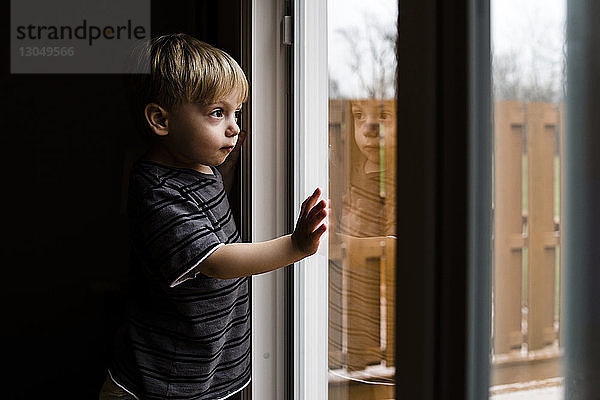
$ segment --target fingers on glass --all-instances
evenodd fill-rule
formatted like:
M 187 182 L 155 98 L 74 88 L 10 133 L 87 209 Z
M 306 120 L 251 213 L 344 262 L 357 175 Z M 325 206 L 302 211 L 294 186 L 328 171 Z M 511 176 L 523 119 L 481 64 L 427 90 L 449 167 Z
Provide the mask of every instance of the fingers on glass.
M 325 208 L 327 203 L 323 200 L 322 200 L 314 206 L 310 210 L 307 217 L 309 221 L 312 221 L 315 217 L 316 215 L 325 210 L 325 214 L 326 212 Z
M 323 233 L 327 230 L 327 226 L 326 224 L 322 224 L 315 230 L 311 233 L 311 237 L 313 241 L 316 240 L 318 240 Z
M 320 188 L 317 187 L 315 191 L 307 198 L 306 198 L 302 204 L 301 208 L 300 217 L 302 217 L 306 216 L 313 207 L 319 197 L 321 193 Z

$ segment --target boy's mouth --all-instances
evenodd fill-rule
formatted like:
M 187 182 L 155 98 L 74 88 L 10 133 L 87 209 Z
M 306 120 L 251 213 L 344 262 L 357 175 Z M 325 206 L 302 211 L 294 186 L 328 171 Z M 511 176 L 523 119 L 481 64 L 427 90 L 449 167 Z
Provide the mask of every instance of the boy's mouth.
M 223 150 L 229 151 L 233 150 L 234 146 L 226 146 L 221 148 Z

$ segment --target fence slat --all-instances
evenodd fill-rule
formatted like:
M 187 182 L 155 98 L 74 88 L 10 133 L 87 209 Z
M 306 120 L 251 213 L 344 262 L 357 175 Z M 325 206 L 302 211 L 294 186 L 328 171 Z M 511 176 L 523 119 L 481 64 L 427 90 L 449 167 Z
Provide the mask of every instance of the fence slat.
M 347 257 L 344 258 L 344 272 L 348 289 L 346 293 L 349 306 L 347 310 L 347 369 L 351 371 L 364 369 L 367 365 L 379 363 L 382 359 L 380 331 L 381 314 L 380 309 L 380 260 L 383 255 L 383 249 L 380 237 L 362 238 L 350 236 L 344 236 L 344 241 L 346 245 Z
M 558 120 L 558 114 L 554 105 L 545 103 L 528 103 L 527 108 L 527 139 L 528 173 L 529 231 L 528 294 L 528 313 L 527 317 L 528 341 L 528 347 L 529 351 L 541 349 L 553 343 L 555 337 L 554 328 L 554 306 L 555 284 L 556 250 L 557 240 L 551 240 L 555 237 L 554 220 L 554 168 L 556 148 L 556 132 Z
M 522 129 L 524 120 L 522 102 L 498 102 L 495 107 L 495 123 L 494 127 L 495 137 L 495 161 L 494 176 L 495 182 L 494 205 L 494 238 L 495 242 L 494 257 L 494 318 L 493 341 L 495 354 L 506 353 L 513 349 L 520 347 L 522 339 L 521 328 L 521 292 L 523 231 L 522 202 L 522 178 L 521 173 L 522 165 L 523 143 Z
M 564 145 L 565 143 L 565 107 L 563 103 L 558 108 L 559 116 L 559 189 L 559 213 L 558 224 L 559 232 L 564 232 L 563 223 L 563 219 L 565 207 L 564 195 L 565 159 Z M 564 271 L 565 269 L 563 245 L 564 241 L 560 240 L 559 248 L 560 252 L 559 263 L 559 291 L 558 295 L 559 301 L 559 314 L 558 318 L 559 326 L 559 330 L 558 334 L 559 338 L 559 347 L 563 347 L 564 331 L 563 321 L 564 311 L 564 286 L 565 278 Z
M 385 237 L 386 244 L 385 247 L 385 256 L 382 260 L 382 270 L 385 271 L 384 287 L 385 291 L 386 325 L 385 356 L 386 366 L 389 367 L 395 366 L 395 362 L 394 358 L 396 341 L 395 340 L 395 281 L 396 265 L 395 261 L 396 255 L 396 237 Z

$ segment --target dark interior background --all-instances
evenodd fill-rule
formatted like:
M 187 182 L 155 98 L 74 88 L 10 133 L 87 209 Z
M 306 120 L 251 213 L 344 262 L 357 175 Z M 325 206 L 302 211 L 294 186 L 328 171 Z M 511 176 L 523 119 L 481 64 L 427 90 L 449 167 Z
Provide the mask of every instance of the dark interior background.
M 126 172 L 130 155 L 143 145 L 134 129 L 121 88 L 122 75 L 109 74 L 10 74 L 10 2 L 2 2 L 4 34 L 2 42 L 2 93 L 7 109 L 2 138 L 3 201 L 2 278 L 1 302 L 3 381 L 0 397 L 8 399 L 43 398 L 51 394 L 57 398 L 97 399 L 111 349 L 111 334 L 121 317 L 121 302 L 127 281 L 128 227 L 123 208 Z M 188 1 L 152 1 L 151 35 L 175 32 L 186 32 L 225 50 L 240 62 L 240 0 Z

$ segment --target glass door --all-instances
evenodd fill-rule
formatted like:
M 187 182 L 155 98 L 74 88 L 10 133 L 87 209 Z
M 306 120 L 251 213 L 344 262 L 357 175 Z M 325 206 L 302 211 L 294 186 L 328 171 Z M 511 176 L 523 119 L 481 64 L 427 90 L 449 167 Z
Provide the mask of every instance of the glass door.
M 328 4 L 328 53 L 329 115 L 328 119 L 330 224 L 328 251 L 328 394 L 330 400 L 355 399 L 390 399 L 394 397 L 395 278 L 396 214 L 396 118 L 395 87 L 396 65 L 395 47 L 397 32 L 396 25 L 398 5 L 396 1 L 382 0 L 366 3 L 362 1 L 330 0 Z
M 564 264 L 562 255 L 564 142 L 565 132 L 565 107 L 566 39 L 565 24 L 566 0 L 538 1 L 491 0 L 491 13 L 494 160 L 493 165 L 493 204 L 494 226 L 493 231 L 492 346 L 490 384 L 490 398 L 499 400 L 520 399 L 563 399 L 563 290 Z

